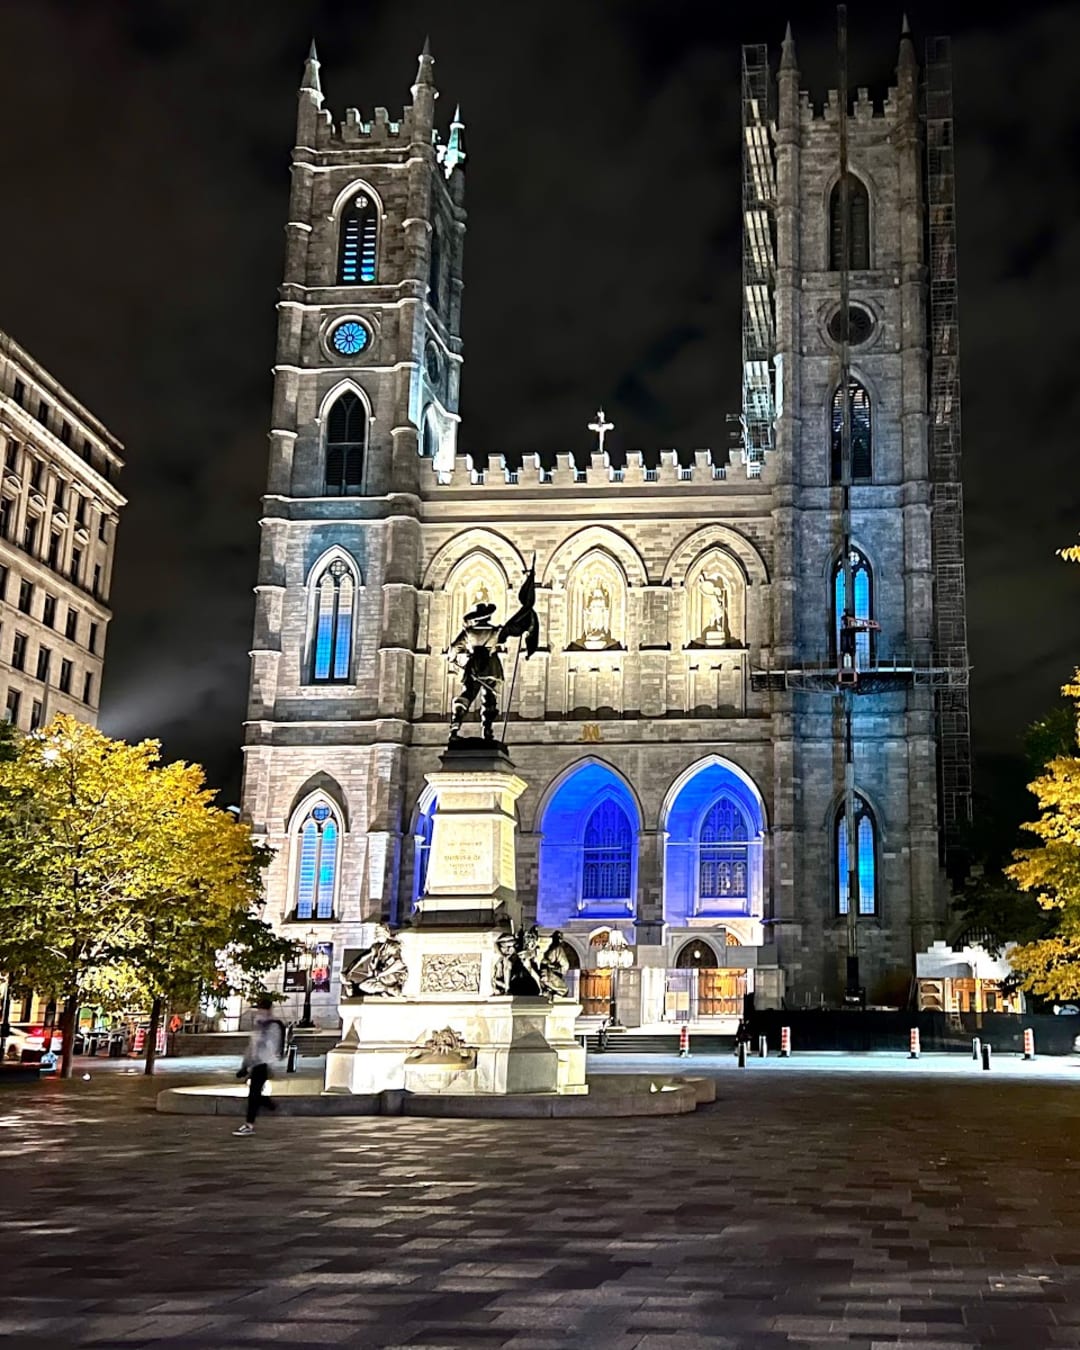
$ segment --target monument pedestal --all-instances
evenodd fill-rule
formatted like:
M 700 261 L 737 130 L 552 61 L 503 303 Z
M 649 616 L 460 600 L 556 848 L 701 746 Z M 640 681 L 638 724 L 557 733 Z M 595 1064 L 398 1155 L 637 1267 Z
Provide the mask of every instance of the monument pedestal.
M 391 1090 L 456 1094 L 585 1093 L 585 1049 L 574 1039 L 574 1024 L 582 1008 L 572 999 L 504 994 L 496 987 L 497 943 L 519 919 L 516 894 L 515 803 L 526 787 L 497 743 L 454 742 L 442 758 L 442 769 L 427 776 L 437 796 L 427 876 L 414 927 L 396 935 L 407 972 L 400 994 L 345 998 L 339 1006 L 343 1024 L 343 1039 L 327 1056 L 325 1089 L 363 1094 Z

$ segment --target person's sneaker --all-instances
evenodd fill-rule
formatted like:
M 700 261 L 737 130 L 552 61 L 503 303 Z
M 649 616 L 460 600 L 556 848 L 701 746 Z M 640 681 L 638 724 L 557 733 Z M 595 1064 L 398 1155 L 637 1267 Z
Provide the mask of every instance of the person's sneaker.
M 232 1132 L 236 1136 L 245 1136 L 255 1134 L 255 1127 L 253 1124 L 245 1123 Z

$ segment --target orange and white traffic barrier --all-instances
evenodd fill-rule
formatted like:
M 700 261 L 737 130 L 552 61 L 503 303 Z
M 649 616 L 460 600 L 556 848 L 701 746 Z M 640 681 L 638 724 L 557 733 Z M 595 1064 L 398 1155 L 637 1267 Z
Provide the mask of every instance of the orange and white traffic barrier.
M 1035 1059 L 1035 1051 L 1034 1032 L 1030 1027 L 1023 1030 L 1023 1059 L 1029 1061 Z
M 781 1029 L 781 1038 L 780 1057 L 790 1057 L 791 1051 L 791 1028 L 784 1025 Z
M 689 1028 L 687 1024 L 682 1024 L 680 1029 L 679 1040 L 679 1057 L 689 1057 L 690 1051 L 690 1047 Z
M 910 1031 L 909 1058 L 914 1059 L 919 1059 L 921 1052 L 920 1031 L 918 1027 L 912 1027 Z

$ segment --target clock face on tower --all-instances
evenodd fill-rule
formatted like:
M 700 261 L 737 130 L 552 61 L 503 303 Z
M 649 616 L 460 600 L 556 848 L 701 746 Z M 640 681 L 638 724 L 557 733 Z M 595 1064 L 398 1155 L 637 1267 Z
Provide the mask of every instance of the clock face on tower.
M 441 381 L 443 368 L 442 358 L 437 346 L 432 341 L 428 341 L 425 350 L 425 365 L 428 378 L 432 385 L 438 387 Z
M 371 339 L 370 331 L 361 321 L 349 319 L 339 322 L 330 332 L 330 345 L 337 354 L 345 356 L 354 356 L 365 350 L 369 346 Z

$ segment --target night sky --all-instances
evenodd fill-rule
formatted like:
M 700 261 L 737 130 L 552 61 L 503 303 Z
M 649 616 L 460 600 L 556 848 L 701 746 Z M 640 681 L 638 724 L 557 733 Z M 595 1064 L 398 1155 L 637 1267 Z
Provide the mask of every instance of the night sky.
M 238 788 L 258 531 L 296 90 L 309 37 L 316 38 L 331 112 L 406 103 L 425 33 L 431 34 L 443 127 L 460 99 L 468 144 L 463 450 L 569 449 L 589 442 L 585 425 L 602 402 L 624 447 L 727 445 L 726 414 L 739 406 L 739 43 L 780 40 L 790 17 L 805 85 L 819 102 L 832 78 L 834 8 L 829 3 L 742 6 L 664 0 L 406 4 L 293 0 L 5 0 L 0 9 L 0 111 L 6 172 L 0 223 L 0 323 L 126 442 L 127 458 L 101 722 L 111 734 L 161 736 L 168 755 L 200 760 L 232 800 Z M 1080 573 L 1053 556 L 1080 533 L 1080 481 L 1074 448 L 1080 419 L 1080 201 L 1080 102 L 1074 97 L 1080 5 L 912 5 L 915 40 L 943 31 L 954 37 L 968 582 L 975 744 L 987 762 L 1015 750 L 1020 730 L 1049 706 L 1080 655 Z M 901 9 L 851 3 L 851 83 L 883 91 L 895 64 Z

